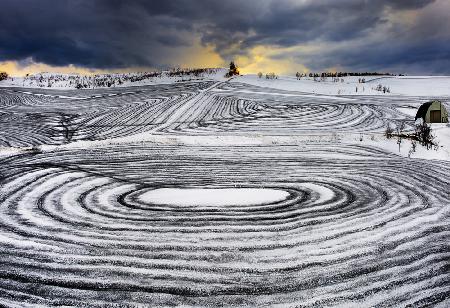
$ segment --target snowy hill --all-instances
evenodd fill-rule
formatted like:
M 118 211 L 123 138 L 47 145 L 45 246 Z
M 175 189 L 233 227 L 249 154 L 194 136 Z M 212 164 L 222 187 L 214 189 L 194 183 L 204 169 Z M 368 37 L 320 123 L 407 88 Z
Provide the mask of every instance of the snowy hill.
M 261 79 L 255 73 L 233 77 L 231 81 L 256 86 L 289 91 L 303 92 L 317 94 L 338 96 L 359 95 L 399 95 L 436 97 L 443 96 L 450 96 L 450 76 L 349 76 L 336 79 L 329 77 L 323 79 L 308 77 L 303 77 L 299 80 L 294 76 L 277 76 L 277 79 L 266 79 L 264 75 Z M 55 89 L 88 89 L 118 87 L 138 86 L 191 81 L 201 81 L 210 80 L 225 81 L 226 68 L 212 68 L 210 69 L 177 69 L 168 71 L 138 72 L 118 74 L 104 74 L 88 76 L 73 74 L 42 73 L 23 77 L 14 77 L 0 82 L 0 87 L 48 88 Z M 364 83 L 360 82 L 364 78 Z
M 298 81 L 295 76 L 279 76 L 278 79 L 267 79 L 263 76 L 261 79 L 256 75 L 247 75 L 234 79 L 234 82 L 239 82 L 262 87 L 273 88 L 281 90 L 294 91 L 328 95 L 398 95 L 421 96 L 450 96 L 450 76 L 444 76 L 369 76 L 361 77 L 353 76 L 338 78 L 340 82 L 334 82 L 333 78 L 327 77 L 323 82 L 319 79 L 315 80 L 309 77 L 303 77 Z M 388 88 L 390 92 L 382 92 L 383 87 Z M 365 79 L 365 84 L 358 81 L 363 78 Z M 381 85 L 381 91 L 376 89 Z
M 406 133 L 415 129 L 414 112 L 431 97 L 396 95 L 400 93 L 446 93 L 433 84 L 447 84 L 447 78 L 384 78 L 360 83 L 352 76 L 338 82 L 281 77 L 270 81 L 249 75 L 225 79 L 220 71 L 204 76 L 162 76 L 130 81 L 142 75 L 102 76 L 96 82 L 114 82 L 115 87 L 74 89 L 34 88 L 0 87 L 0 233 L 1 269 L 0 298 L 5 297 L 17 308 L 25 300 L 29 306 L 77 305 L 89 307 L 117 305 L 117 298 L 133 299 L 133 305 L 165 306 L 182 304 L 180 295 L 193 306 L 298 306 L 385 307 L 423 306 L 449 293 L 448 252 L 450 162 L 450 125 L 432 124 L 438 146 L 428 149 L 419 143 L 384 136 L 387 127 L 403 127 Z M 67 88 L 81 76 L 57 77 L 50 74 L 41 78 Z M 380 83 L 391 88 L 391 93 L 368 95 Z M 356 95 L 349 93 L 357 86 L 364 89 Z M 441 97 L 442 102 L 449 108 L 449 97 Z M 122 86 L 149 83 L 138 87 Z M 194 82 L 177 82 L 192 78 Z
M 226 69 L 218 68 L 208 68 L 206 69 L 176 69 L 165 71 L 141 72 L 103 74 L 93 75 L 66 74 L 50 73 L 42 73 L 31 75 L 24 77 L 13 77 L 0 82 L 0 86 L 7 87 L 46 88 L 59 89 L 87 89 L 104 88 L 119 87 L 138 86 L 154 84 L 169 83 L 190 81 L 217 80 L 223 80 L 226 73 Z

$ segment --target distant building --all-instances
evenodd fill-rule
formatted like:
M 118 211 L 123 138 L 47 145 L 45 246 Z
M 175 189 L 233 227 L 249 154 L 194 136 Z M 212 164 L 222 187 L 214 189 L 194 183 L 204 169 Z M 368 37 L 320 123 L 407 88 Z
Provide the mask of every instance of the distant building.
M 445 107 L 442 103 L 442 102 L 435 100 L 436 101 L 432 101 L 422 104 L 419 109 L 416 115 L 415 120 L 422 118 L 424 122 L 429 123 L 448 123 L 448 113 Z

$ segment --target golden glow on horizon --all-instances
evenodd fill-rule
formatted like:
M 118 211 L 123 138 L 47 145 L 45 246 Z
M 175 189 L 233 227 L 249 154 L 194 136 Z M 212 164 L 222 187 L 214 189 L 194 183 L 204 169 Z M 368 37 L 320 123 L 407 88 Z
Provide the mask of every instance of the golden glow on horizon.
M 181 67 L 198 68 L 214 68 L 227 66 L 223 58 L 215 51 L 213 45 L 202 46 L 198 39 L 193 45 L 193 46 L 186 49 L 178 62 Z
M 277 57 L 278 55 L 301 51 L 306 51 L 311 48 L 305 47 L 279 48 L 268 46 L 264 46 L 260 45 L 250 49 L 247 55 L 240 56 L 236 57 L 235 61 L 238 66 L 241 73 L 245 74 L 262 72 L 265 73 L 273 72 L 277 74 L 290 74 L 297 72 L 307 73 L 309 70 L 305 65 L 296 63 L 293 57 L 285 56 L 281 57 Z
M 235 57 L 234 60 L 242 74 L 255 74 L 259 72 L 267 73 L 272 72 L 279 74 L 291 74 L 297 72 L 307 73 L 309 70 L 305 65 L 297 63 L 292 55 L 302 53 L 311 53 L 317 50 L 318 46 L 298 46 L 286 48 L 259 45 L 250 49 L 246 54 Z M 150 71 L 155 69 L 146 67 L 132 67 L 121 69 L 88 69 L 72 65 L 64 66 L 51 66 L 46 64 L 30 61 L 29 65 L 20 65 L 15 61 L 0 62 L 0 71 L 6 71 L 10 76 L 17 77 L 44 72 L 63 73 L 67 74 L 74 73 L 84 75 L 88 75 L 108 73 L 121 73 L 141 71 Z M 191 47 L 185 48 L 172 54 L 176 59 L 173 60 L 173 67 L 199 68 L 203 67 L 228 67 L 228 62 L 221 57 L 214 49 L 211 45 L 205 46 L 201 45 L 200 41 L 196 41 Z
M 120 73 L 146 71 L 152 71 L 156 68 L 142 67 L 132 67 L 120 69 L 89 69 L 72 65 L 62 66 L 53 66 L 42 63 L 37 63 L 29 60 L 29 64 L 21 65 L 16 61 L 5 61 L 0 63 L 0 71 L 4 71 L 13 77 L 22 77 L 28 74 L 34 74 L 46 72 L 68 74 L 73 73 L 83 75 L 89 75 L 111 73 Z M 198 40 L 190 47 L 173 52 L 172 56 L 179 59 L 173 60 L 173 67 L 194 68 L 207 68 L 224 67 L 226 63 L 214 49 L 213 46 L 202 46 Z
M 45 72 L 62 73 L 67 74 L 71 73 L 75 73 L 84 75 L 88 75 L 105 73 L 108 71 L 104 70 L 87 69 L 71 65 L 65 66 L 52 66 L 45 64 L 32 62 L 31 64 L 23 66 L 19 65 L 17 61 L 5 61 L 0 63 L 0 71 L 4 71 L 8 73 L 11 77 L 21 77 L 27 74 L 33 74 Z

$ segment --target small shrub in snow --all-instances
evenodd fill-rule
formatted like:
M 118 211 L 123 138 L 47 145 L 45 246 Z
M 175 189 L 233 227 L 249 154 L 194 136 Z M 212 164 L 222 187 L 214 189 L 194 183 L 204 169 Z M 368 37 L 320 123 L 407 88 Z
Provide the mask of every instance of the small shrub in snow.
M 266 79 L 278 79 L 278 76 L 274 73 L 273 72 L 271 73 L 266 74 Z
M 408 153 L 408 157 L 410 158 L 412 154 L 416 152 L 417 141 L 416 140 L 412 140 L 411 145 L 411 147 Z
M 389 122 L 388 125 L 385 131 L 385 135 L 387 139 L 389 139 L 393 137 L 393 135 L 394 129 L 390 126 Z
M 401 124 L 397 126 L 395 130 L 388 124 L 388 125 L 385 131 L 385 135 L 387 139 L 391 139 L 393 137 L 397 137 L 397 143 L 399 146 L 399 150 L 403 139 L 410 139 L 413 143 L 413 147 L 412 151 L 409 155 L 415 151 L 416 144 L 417 142 L 428 149 L 432 149 L 433 148 L 437 150 L 438 146 L 437 142 L 435 141 L 435 137 L 432 133 L 432 128 L 428 124 L 424 122 L 420 122 L 415 125 L 415 129 L 413 133 L 404 133 L 405 125 L 404 121 Z
M 438 145 L 435 141 L 435 136 L 432 135 L 432 128 L 425 122 L 421 123 L 423 124 L 416 125 L 415 132 L 415 134 L 417 138 L 417 140 L 421 145 L 426 146 L 427 149 L 430 149 L 434 147 L 437 149 Z
M 34 154 L 41 154 L 43 152 L 41 147 L 38 145 L 34 145 L 30 150 L 31 153 Z
M 374 89 L 377 91 L 385 93 L 390 93 L 390 88 L 382 85 L 380 84 Z
M 306 72 L 305 74 L 297 72 L 296 75 L 297 80 L 301 80 L 302 77 L 306 77 Z
M 401 135 L 403 132 L 405 128 L 405 126 L 406 126 L 404 121 L 403 121 L 398 125 L 397 125 L 396 129 L 397 135 Z

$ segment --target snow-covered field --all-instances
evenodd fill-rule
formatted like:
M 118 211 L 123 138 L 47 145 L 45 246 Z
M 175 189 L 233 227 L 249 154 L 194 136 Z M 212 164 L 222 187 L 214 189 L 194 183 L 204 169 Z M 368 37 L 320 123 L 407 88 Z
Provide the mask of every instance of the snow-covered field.
M 371 307 L 450 306 L 449 239 L 450 215 L 450 127 L 445 124 L 432 125 L 439 144 L 439 150 L 427 150 L 420 146 L 411 155 L 409 142 L 386 139 L 383 134 L 388 124 L 394 126 L 404 122 L 407 130 L 413 129 L 415 110 L 425 101 L 438 97 L 450 108 L 450 78 L 391 78 L 365 83 L 363 92 L 350 93 L 358 82 L 330 83 L 284 77 L 277 80 L 259 79 L 255 76 L 243 76 L 229 80 L 213 77 L 201 80 L 85 90 L 10 87 L 4 84 L 0 91 L 0 303 L 9 306 L 39 305 L 84 306 L 234 306 Z M 391 93 L 383 94 L 371 89 L 372 83 L 390 86 Z
M 333 78 L 330 77 L 321 82 L 319 77 L 315 82 L 314 78 L 303 77 L 298 81 L 296 77 L 290 76 L 281 76 L 276 80 L 260 78 L 256 75 L 247 75 L 237 79 L 241 82 L 262 87 L 274 88 L 279 90 L 296 91 L 326 95 L 349 95 L 366 96 L 381 95 L 385 96 L 389 95 L 416 96 L 430 97 L 431 96 L 450 96 L 450 76 L 369 76 L 355 77 L 353 76 L 338 78 L 344 82 L 333 82 Z M 377 90 L 378 85 L 391 89 L 389 93 Z M 365 79 L 365 83 L 359 83 L 359 79 Z

